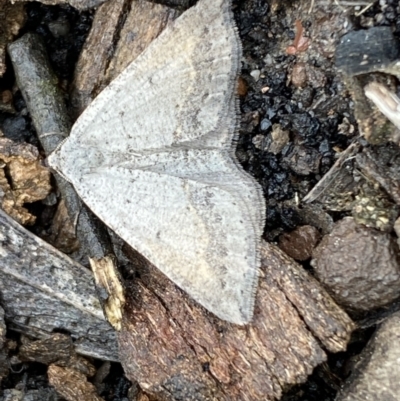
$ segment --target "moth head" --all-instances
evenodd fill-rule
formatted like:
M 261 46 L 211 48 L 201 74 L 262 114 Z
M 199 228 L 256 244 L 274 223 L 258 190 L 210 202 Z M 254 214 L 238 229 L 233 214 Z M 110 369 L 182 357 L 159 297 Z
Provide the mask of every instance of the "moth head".
M 65 179 L 70 182 L 70 180 L 66 175 L 64 172 L 65 168 L 64 152 L 63 145 L 68 141 L 68 137 L 65 140 L 61 142 L 53 152 L 49 155 L 45 161 L 46 165 L 53 170 L 59 174 Z
M 82 146 L 79 142 L 69 137 L 60 144 L 47 159 L 48 166 L 59 174 L 68 181 L 72 183 L 83 175 L 93 172 L 100 165 L 104 159 L 102 153 L 98 150 L 96 146 Z

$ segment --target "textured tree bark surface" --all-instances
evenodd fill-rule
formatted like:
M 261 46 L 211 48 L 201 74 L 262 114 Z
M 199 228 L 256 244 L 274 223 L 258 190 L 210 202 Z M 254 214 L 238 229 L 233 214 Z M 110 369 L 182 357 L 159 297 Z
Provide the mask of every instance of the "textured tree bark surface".
M 334 302 L 315 279 L 274 245 L 263 243 L 262 273 L 257 290 L 255 313 L 251 324 L 241 327 L 224 322 L 216 318 L 195 303 L 156 269 L 145 261 L 139 262 L 138 278 L 127 286 L 127 300 L 121 330 L 118 334 L 121 360 L 128 378 L 137 381 L 143 389 L 160 400 L 179 400 L 182 396 L 186 400 L 271 400 L 279 398 L 284 388 L 294 384 L 304 382 L 315 367 L 326 359 L 325 349 L 335 352 L 345 349 L 354 325 L 349 318 Z
M 82 112 L 99 93 L 103 89 L 132 61 L 158 36 L 169 23 L 177 17 L 180 13 L 174 9 L 161 5 L 142 0 L 115 0 L 103 4 L 96 12 L 91 30 L 82 51 L 76 67 L 71 96 L 71 101 L 73 108 L 74 116 L 78 117 Z
M 118 360 L 118 355 L 115 332 L 106 321 L 96 294 L 92 275 L 89 270 L 84 268 L 22 227 L 0 210 L 0 297 L 8 327 L 34 338 L 48 338 L 53 331 L 62 330 L 71 333 L 77 352 L 86 355 L 107 360 Z
M 48 370 L 49 382 L 63 398 L 69 401 L 73 401 L 77 400 L 84 401 L 104 401 L 104 399 L 97 394 L 97 391 L 95 386 L 87 380 L 86 376 L 80 372 L 67 367 L 61 367 L 54 364 L 49 366 Z

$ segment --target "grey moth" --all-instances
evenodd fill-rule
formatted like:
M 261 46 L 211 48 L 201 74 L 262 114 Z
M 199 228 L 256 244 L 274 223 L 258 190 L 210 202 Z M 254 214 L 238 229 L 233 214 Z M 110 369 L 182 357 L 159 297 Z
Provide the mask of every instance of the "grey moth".
M 171 25 L 94 100 L 75 123 L 69 137 L 49 158 L 49 164 L 71 182 L 79 195 L 97 216 L 129 244 L 143 255 L 196 301 L 220 318 L 236 324 L 245 324 L 252 319 L 254 304 L 254 295 L 258 279 L 259 249 L 265 216 L 264 200 L 261 188 L 239 165 L 234 154 L 234 144 L 238 131 L 236 83 L 240 69 L 241 45 L 233 19 L 230 0 L 199 0 L 197 4 L 185 12 Z

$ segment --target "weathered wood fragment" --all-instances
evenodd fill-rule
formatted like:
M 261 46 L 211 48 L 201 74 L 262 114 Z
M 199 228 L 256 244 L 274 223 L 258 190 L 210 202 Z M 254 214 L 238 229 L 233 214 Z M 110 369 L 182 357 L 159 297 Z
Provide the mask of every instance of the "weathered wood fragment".
M 8 49 L 16 73 L 18 86 L 21 90 L 31 116 L 40 141 L 47 156 L 68 136 L 71 126 L 62 94 L 57 84 L 58 80 L 50 66 L 44 46 L 40 38 L 33 34 L 27 34 L 10 45 Z M 99 259 L 111 253 L 112 249 L 109 239 L 102 223 L 83 204 L 70 183 L 60 176 L 55 174 L 57 185 L 65 202 L 70 218 L 76 225 L 77 236 L 80 242 L 81 248 L 88 256 Z
M 128 286 L 126 293 L 127 301 L 122 322 L 122 329 L 118 334 L 121 360 L 128 378 L 139 383 L 142 388 L 157 399 L 170 400 L 186 399 L 201 400 L 211 399 L 220 400 L 270 400 L 279 398 L 284 388 L 305 381 L 315 366 L 327 358 L 321 346 L 333 352 L 344 350 L 354 325 L 348 317 L 310 275 L 275 246 L 264 243 L 262 276 L 259 283 L 253 321 L 248 326 L 240 327 L 218 320 L 193 301 L 154 267 L 138 258 L 138 278 Z
M 26 230 L 0 210 L 0 296 L 9 328 L 13 329 L 33 338 L 48 338 L 51 333 L 58 330 L 67 331 L 73 339 L 77 352 L 101 359 L 110 360 L 119 360 L 114 331 L 105 319 L 95 292 L 93 277 L 89 271 Z
M 166 26 L 178 16 L 179 12 L 168 7 L 142 0 L 133 1 L 129 0 L 116 0 L 104 4 L 97 10 L 92 27 L 81 54 L 76 67 L 71 97 L 74 116 L 78 117 L 82 112 L 99 93 L 103 89 L 132 61 L 146 48 L 149 43 L 159 35 Z
M 50 365 L 48 372 L 49 381 L 59 394 L 68 401 L 103 401 L 104 399 L 98 395 L 95 387 L 92 383 L 88 382 L 85 375 L 70 368 L 66 368 L 54 365 Z
M 334 187 L 337 183 L 337 179 L 342 169 L 346 168 L 345 163 L 354 158 L 356 154 L 360 151 L 361 145 L 357 142 L 353 142 L 347 149 L 340 153 L 339 157 L 327 173 L 323 177 L 303 199 L 303 202 L 310 203 L 318 199 L 322 202 L 321 198 L 325 192 L 328 192 L 332 189 L 329 187 Z
M 25 336 L 22 336 L 22 344 L 19 348 L 19 352 L 18 356 L 21 361 L 35 361 L 46 365 L 55 364 L 58 366 L 68 367 L 80 372 L 89 377 L 94 376 L 96 369 L 94 365 L 87 359 L 76 354 L 73 342 L 71 336 L 59 333 L 52 333 L 48 338 L 37 340 L 31 340 Z

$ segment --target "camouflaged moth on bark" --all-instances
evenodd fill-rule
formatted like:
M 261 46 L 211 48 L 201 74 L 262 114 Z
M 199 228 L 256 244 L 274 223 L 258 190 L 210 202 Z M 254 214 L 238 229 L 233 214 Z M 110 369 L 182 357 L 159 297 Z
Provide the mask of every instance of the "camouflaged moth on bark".
M 265 208 L 261 188 L 239 165 L 234 154 L 234 141 L 238 132 L 236 81 L 240 69 L 241 45 L 233 19 L 230 0 L 199 0 L 196 6 L 189 9 L 170 26 L 92 102 L 75 124 L 68 139 L 49 158 L 49 164 L 71 182 L 80 196 L 96 215 L 128 243 L 142 254 L 195 300 L 220 318 L 238 324 L 245 324 L 252 318 L 259 263 L 259 249 L 265 216 Z

